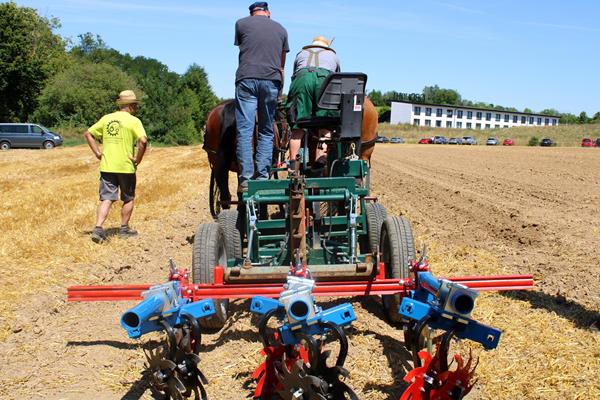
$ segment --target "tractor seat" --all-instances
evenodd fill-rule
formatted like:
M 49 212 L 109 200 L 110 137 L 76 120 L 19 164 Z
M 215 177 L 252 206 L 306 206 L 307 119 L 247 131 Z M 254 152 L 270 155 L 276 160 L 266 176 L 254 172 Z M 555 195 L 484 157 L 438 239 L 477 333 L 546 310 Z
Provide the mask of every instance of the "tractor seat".
M 297 126 L 301 129 L 313 129 L 322 128 L 332 130 L 339 126 L 340 122 L 340 117 L 324 116 L 320 117 L 312 117 L 302 118 L 296 121 Z

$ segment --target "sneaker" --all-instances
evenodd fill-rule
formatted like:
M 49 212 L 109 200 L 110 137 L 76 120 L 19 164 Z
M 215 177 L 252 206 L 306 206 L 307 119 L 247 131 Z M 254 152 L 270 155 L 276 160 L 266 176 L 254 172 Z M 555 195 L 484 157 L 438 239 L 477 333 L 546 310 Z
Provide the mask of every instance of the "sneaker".
M 237 189 L 237 193 L 244 193 L 248 191 L 248 181 L 243 181 L 241 182 L 240 182 Z
M 132 229 L 127 225 L 123 226 L 121 226 L 119 232 L 119 236 L 123 238 L 127 238 L 131 237 L 138 236 L 138 232 L 137 231 Z
M 91 237 L 92 241 L 99 244 L 104 242 L 107 238 L 104 229 L 101 227 L 95 227 L 92 232 Z

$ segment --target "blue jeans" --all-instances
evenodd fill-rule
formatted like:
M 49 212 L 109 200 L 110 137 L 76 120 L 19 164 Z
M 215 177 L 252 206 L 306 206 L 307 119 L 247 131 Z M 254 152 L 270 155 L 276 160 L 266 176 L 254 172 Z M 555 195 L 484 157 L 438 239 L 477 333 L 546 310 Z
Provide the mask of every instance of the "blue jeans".
M 252 179 L 268 179 L 272 162 L 274 134 L 273 123 L 279 90 L 279 82 L 269 80 L 253 79 L 242 79 L 236 85 L 236 105 L 237 145 L 237 157 L 240 168 L 239 183 Z M 255 119 L 258 114 L 258 137 L 256 145 L 256 171 L 253 160 L 253 134 L 255 123 Z

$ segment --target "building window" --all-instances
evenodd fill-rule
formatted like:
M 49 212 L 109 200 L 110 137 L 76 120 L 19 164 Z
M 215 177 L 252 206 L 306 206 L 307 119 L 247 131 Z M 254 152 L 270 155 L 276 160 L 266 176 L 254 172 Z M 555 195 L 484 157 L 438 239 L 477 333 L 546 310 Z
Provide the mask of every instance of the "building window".
M 554 127 L 557 123 L 557 120 L 556 119 L 552 119 L 552 124 Z
M 545 125 L 549 125 L 550 123 L 550 122 L 549 118 L 545 118 Z
M 503 128 L 508 128 L 509 126 L 508 125 L 504 125 Z
M 414 124 L 415 126 L 419 126 L 420 124 L 420 119 L 414 119 L 413 125 Z
M 500 125 L 499 124 L 495 124 L 494 128 L 495 126 L 495 129 L 500 128 Z
M 416 115 L 420 115 L 421 113 L 421 107 L 419 106 L 415 106 L 414 110 L 414 114 Z
M 473 116 L 473 112 L 471 111 L 467 111 L 467 119 L 472 119 Z
M 492 115 L 492 113 L 486 113 L 486 121 L 491 121 Z
M 431 116 L 432 112 L 432 108 L 428 107 L 425 110 L 426 116 Z
M 442 125 L 440 120 L 437 120 L 436 123 L 436 127 L 441 127 Z
M 496 114 L 495 116 L 495 120 L 498 121 L 502 120 L 501 119 L 501 114 Z
M 446 127 L 448 128 L 452 128 L 452 123 L 451 121 L 447 121 L 446 123 Z
M 476 129 L 481 129 L 482 128 L 482 124 L 481 123 L 477 123 L 476 125 Z
M 529 124 L 533 125 L 534 123 L 534 117 L 529 117 Z
M 458 129 L 462 129 L 462 122 L 458 121 L 460 122 L 457 122 L 457 127 Z
M 427 119 L 425 121 L 425 126 L 426 126 L 430 127 L 431 125 L 431 120 Z
M 472 124 L 471 122 L 467 122 L 466 124 L 466 128 L 468 129 L 472 129 Z
M 452 109 L 448 109 L 447 112 L 447 117 L 450 118 L 453 116 L 453 111 Z
M 521 124 L 526 124 L 526 118 L 527 117 L 523 116 L 521 118 Z
M 491 125 L 489 124 L 485 124 L 485 129 L 490 129 L 491 127 Z
M 481 120 L 482 118 L 482 112 L 477 112 L 476 114 L 476 118 L 477 120 Z
M 510 118 L 511 117 L 507 114 L 505 114 L 504 117 L 504 122 L 509 122 Z
M 442 117 L 443 111 L 441 108 L 437 108 L 436 111 L 436 116 L 438 117 Z
M 458 110 L 457 113 L 457 118 L 462 119 L 463 117 L 463 110 Z
M 516 124 L 518 123 L 518 117 L 519 116 L 515 115 L 513 117 L 513 123 Z

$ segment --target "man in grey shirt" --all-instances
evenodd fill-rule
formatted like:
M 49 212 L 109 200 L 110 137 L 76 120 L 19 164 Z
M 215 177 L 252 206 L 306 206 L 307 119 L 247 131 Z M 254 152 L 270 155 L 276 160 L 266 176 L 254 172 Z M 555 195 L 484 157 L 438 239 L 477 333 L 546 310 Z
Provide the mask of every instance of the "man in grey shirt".
M 235 27 L 235 45 L 239 47 L 239 64 L 236 74 L 236 94 L 237 158 L 240 167 L 238 193 L 247 190 L 247 180 L 252 179 L 268 179 L 272 160 L 274 132 L 273 127 L 274 116 L 280 91 L 283 85 L 283 76 L 286 54 L 289 50 L 287 31 L 278 23 L 270 19 L 270 13 L 267 2 L 256 2 L 249 7 L 250 16 L 237 21 Z M 253 161 L 253 134 L 256 115 L 258 119 L 258 139 L 256 145 L 256 170 Z

